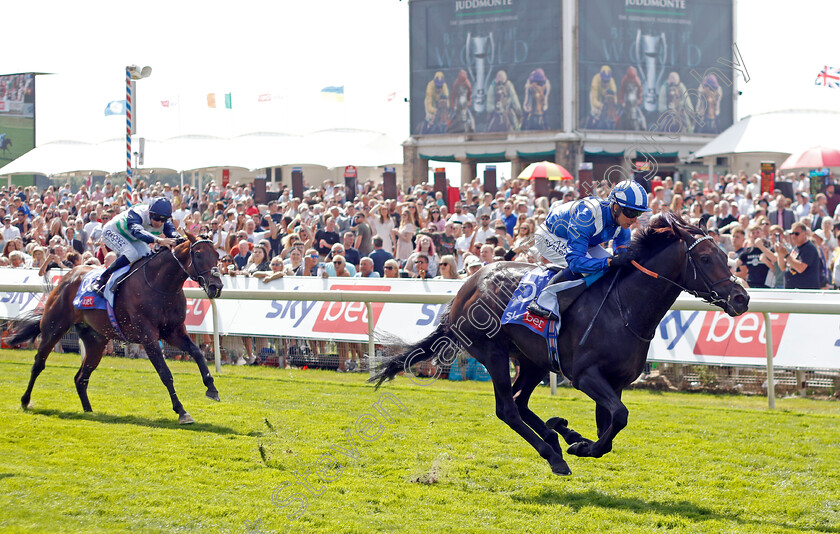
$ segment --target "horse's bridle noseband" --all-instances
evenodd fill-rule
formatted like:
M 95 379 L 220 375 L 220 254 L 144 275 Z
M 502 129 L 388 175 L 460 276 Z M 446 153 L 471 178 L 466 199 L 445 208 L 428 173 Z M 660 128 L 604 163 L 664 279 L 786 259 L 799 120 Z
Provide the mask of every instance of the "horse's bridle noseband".
M 189 253 L 190 253 L 189 260 L 186 265 L 182 264 L 173 251 L 169 249 L 178 264 L 187 275 L 191 279 L 198 283 L 203 288 L 207 287 L 208 282 L 204 275 L 208 273 L 212 276 L 220 277 L 221 273 L 216 265 L 210 268 L 200 272 L 196 271 L 194 257 L 194 248 L 201 243 L 207 243 L 214 244 L 208 239 L 200 239 L 190 244 Z M 189 272 L 188 266 L 192 266 L 193 270 L 196 274 L 194 275 Z
M 634 260 L 631 263 L 640 271 L 650 276 L 664 280 L 684 291 L 713 305 L 724 306 L 728 300 L 721 295 L 713 288 L 717 285 L 727 281 L 737 282 L 732 275 L 713 282 L 702 269 L 698 269 L 692 254 L 693 249 L 700 243 L 707 240 L 713 240 L 713 236 L 706 235 L 696 239 L 689 245 L 682 240 L 686 248 L 686 255 L 688 262 L 686 266 L 686 271 L 690 263 L 694 274 L 694 280 L 700 279 L 705 286 L 706 291 L 701 291 L 689 289 L 675 281 L 654 272 L 644 267 Z

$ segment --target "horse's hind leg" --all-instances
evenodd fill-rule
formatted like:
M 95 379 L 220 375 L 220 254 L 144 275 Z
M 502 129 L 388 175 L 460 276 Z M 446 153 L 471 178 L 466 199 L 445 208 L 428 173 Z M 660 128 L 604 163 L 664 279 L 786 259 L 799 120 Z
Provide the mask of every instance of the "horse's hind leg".
M 185 410 L 177 396 L 174 387 L 174 383 L 172 375 L 165 362 L 158 340 L 155 339 L 144 344 L 145 349 L 148 357 L 168 391 L 173 405 L 173 409 L 179 416 L 179 424 L 185 424 L 195 423 L 193 419 Z
M 90 376 L 100 363 L 108 338 L 103 336 L 87 325 L 77 325 L 77 329 L 80 339 L 84 343 L 85 351 L 85 355 L 80 368 L 75 377 L 76 388 L 85 412 L 91 412 L 92 408 L 88 399 L 87 390 Z
M 39 345 L 31 371 L 30 381 L 26 390 L 21 399 L 21 404 L 24 409 L 29 407 L 33 388 L 37 378 L 44 369 L 47 358 L 55 346 L 66 333 L 72 324 L 69 317 L 63 317 L 59 314 L 46 312 L 40 324 L 50 326 L 49 330 L 41 329 L 41 341 Z
M 561 452 L 548 443 L 530 428 L 521 417 L 519 408 L 513 398 L 509 372 L 509 357 L 507 350 L 488 342 L 486 346 L 470 346 L 469 351 L 485 365 L 493 381 L 496 401 L 496 412 L 497 416 L 537 450 L 537 451 L 550 465 L 553 473 L 561 475 L 568 475 L 572 473 L 567 464 L 563 459 Z
M 203 382 L 207 389 L 206 396 L 211 399 L 216 401 L 220 400 L 219 394 L 214 384 L 214 380 L 208 368 L 206 360 L 203 354 L 199 348 L 191 339 L 187 333 L 185 328 L 182 324 L 172 333 L 166 339 L 167 342 L 176 347 L 189 353 L 195 361 L 200 371 Z

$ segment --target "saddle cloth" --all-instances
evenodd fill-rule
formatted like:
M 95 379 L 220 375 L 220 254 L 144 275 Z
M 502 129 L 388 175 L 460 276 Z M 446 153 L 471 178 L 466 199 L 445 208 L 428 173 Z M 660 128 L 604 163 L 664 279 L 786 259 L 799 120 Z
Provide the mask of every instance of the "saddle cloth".
M 557 351 L 557 336 L 560 326 L 559 321 L 552 321 L 532 314 L 527 311 L 527 305 L 543 290 L 555 273 L 542 267 L 536 267 L 523 276 L 504 312 L 502 318 L 502 325 L 511 324 L 522 325 L 545 338 L 548 344 L 550 364 L 553 372 L 560 373 L 559 358 Z
M 115 285 L 121 281 L 120 279 L 130 268 L 130 266 L 126 266 L 113 273 L 106 285 L 104 293 L 104 298 L 91 290 L 93 282 L 104 272 L 105 268 L 99 268 L 91 270 L 85 275 L 74 299 L 73 304 L 76 309 L 85 310 L 95 309 L 106 310 L 108 305 L 113 306 Z
M 502 325 L 509 324 L 522 325 L 545 338 L 548 346 L 550 364 L 554 373 L 561 373 L 559 355 L 557 351 L 557 339 L 560 328 L 560 321 L 549 320 L 532 314 L 527 311 L 527 307 L 532 300 L 543 291 L 556 272 L 539 266 L 526 273 L 521 279 L 502 316 Z M 587 288 L 605 273 L 598 273 L 583 278 Z M 551 299 L 554 313 L 559 316 L 561 315 L 558 304 L 558 298 Z
M 91 287 L 93 283 L 106 268 L 93 269 L 85 275 L 74 299 L 73 304 L 76 309 L 85 310 L 97 309 L 106 311 L 110 322 L 112 326 L 116 331 L 121 339 L 126 340 L 119 326 L 113 307 L 115 287 L 122 281 L 122 277 L 130 270 L 131 266 L 129 265 L 115 271 L 107 282 L 103 297 L 92 291 Z

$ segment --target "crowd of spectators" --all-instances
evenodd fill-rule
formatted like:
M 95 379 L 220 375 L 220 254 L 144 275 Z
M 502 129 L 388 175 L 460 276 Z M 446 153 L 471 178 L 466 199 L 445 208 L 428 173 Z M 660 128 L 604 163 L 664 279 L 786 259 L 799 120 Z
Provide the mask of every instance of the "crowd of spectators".
M 133 202 L 144 202 L 162 194 L 173 202 L 173 222 L 179 230 L 211 238 L 220 256 L 219 265 L 224 275 L 257 277 L 267 283 L 285 276 L 366 277 L 438 279 L 457 279 L 470 276 L 484 265 L 504 259 L 537 263 L 532 238 L 550 209 L 550 202 L 573 202 L 579 198 L 578 185 L 572 181 L 561 181 L 550 197 L 536 197 L 532 182 L 507 179 L 495 194 L 485 193 L 476 178 L 461 187 L 459 200 L 448 203 L 428 185 L 418 185 L 401 190 L 396 199 L 384 199 L 382 184 L 363 183 L 351 202 L 343 186 L 329 182 L 307 189 L 301 198 L 292 198 L 289 187 L 281 187 L 278 199 L 257 206 L 249 184 L 219 185 L 212 181 L 202 189 L 139 181 L 133 193 Z M 840 283 L 840 247 L 840 197 L 832 183 L 812 197 L 807 175 L 791 176 L 795 199 L 786 198 L 780 191 L 761 193 L 759 176 L 742 173 L 724 176 L 714 185 L 694 175 L 684 183 L 668 177 L 651 181 L 650 214 L 640 217 L 635 226 L 644 226 L 652 214 L 669 210 L 696 224 L 704 223 L 720 248 L 728 254 L 732 271 L 751 287 L 792 288 L 836 288 Z M 115 258 L 101 242 L 102 225 L 127 207 L 122 191 L 107 179 L 105 184 L 71 190 L 69 184 L 41 189 L 34 187 L 0 188 L 0 216 L 3 220 L 0 266 L 37 268 L 70 267 L 81 264 L 107 265 Z M 605 184 L 597 186 L 591 194 L 606 197 L 610 188 Z

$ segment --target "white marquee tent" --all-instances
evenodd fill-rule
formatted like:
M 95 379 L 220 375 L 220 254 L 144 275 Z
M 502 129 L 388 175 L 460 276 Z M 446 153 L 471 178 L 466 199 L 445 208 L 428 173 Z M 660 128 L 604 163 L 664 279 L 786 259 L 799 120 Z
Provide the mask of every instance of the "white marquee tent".
M 840 112 L 832 111 L 802 110 L 787 110 L 758 114 L 746 117 L 731 126 L 694 154 L 695 158 L 755 153 L 767 153 L 790 154 L 815 146 L 823 146 L 840 148 Z
M 145 143 L 145 160 L 140 169 L 168 169 L 179 172 L 216 167 L 238 167 L 251 170 L 288 165 L 318 165 L 331 168 L 353 165 L 360 167 L 376 167 L 401 163 L 403 158 L 401 140 L 381 132 L 355 129 L 331 129 L 299 135 L 270 132 L 256 132 L 229 138 L 194 135 L 181 136 L 159 141 L 147 139 Z M 119 138 L 95 144 L 75 141 L 53 141 L 37 147 L 0 169 L 0 175 L 31 174 L 55 175 L 64 173 L 94 171 L 110 173 L 125 171 L 125 139 Z M 138 150 L 136 140 L 131 150 Z

